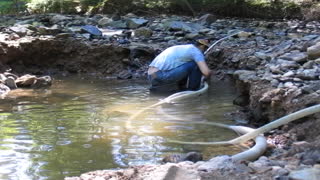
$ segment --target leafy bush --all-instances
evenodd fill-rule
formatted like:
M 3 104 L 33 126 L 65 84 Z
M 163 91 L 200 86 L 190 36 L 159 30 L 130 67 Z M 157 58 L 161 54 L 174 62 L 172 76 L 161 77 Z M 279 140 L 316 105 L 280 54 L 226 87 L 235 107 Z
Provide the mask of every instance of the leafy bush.
M 76 8 L 75 8 L 78 4 L 76 1 L 72 0 L 31 0 L 27 5 L 28 8 L 30 12 L 37 13 L 49 13 L 53 12 L 64 13 L 74 13 L 76 12 Z
M 0 14 L 6 14 L 10 13 L 11 8 L 12 4 L 12 2 L 10 1 L 1 1 L 0 4 Z
M 139 15 L 146 14 L 150 14 L 152 15 L 163 14 L 198 15 L 206 13 L 210 13 L 223 16 L 251 17 L 266 18 L 298 18 L 303 17 L 308 20 L 320 18 L 320 8 L 317 2 L 313 0 L 232 0 L 0 0 L 0 13 L 3 14 L 24 12 L 27 8 L 32 13 L 85 13 L 90 12 L 91 14 L 98 13 L 118 14 L 123 15 L 131 12 Z M 301 5 L 301 2 L 308 5 Z
M 26 4 L 27 0 L 1 0 L 0 3 L 0 14 L 17 14 L 26 10 Z

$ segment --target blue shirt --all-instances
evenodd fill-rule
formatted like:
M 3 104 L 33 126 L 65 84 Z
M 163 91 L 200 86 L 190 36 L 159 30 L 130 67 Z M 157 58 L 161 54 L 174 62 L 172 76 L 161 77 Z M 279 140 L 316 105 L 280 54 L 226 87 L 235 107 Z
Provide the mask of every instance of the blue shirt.
M 205 58 L 202 52 L 195 46 L 191 44 L 186 44 L 188 45 L 178 45 L 167 48 L 154 59 L 149 66 L 155 67 L 160 70 L 164 71 L 173 69 L 187 62 L 194 61 L 198 62 L 199 61 L 205 61 Z

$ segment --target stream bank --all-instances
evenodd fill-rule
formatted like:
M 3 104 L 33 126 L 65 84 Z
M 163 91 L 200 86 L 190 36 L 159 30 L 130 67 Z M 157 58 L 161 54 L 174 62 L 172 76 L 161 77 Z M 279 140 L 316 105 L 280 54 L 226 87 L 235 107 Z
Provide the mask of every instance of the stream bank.
M 233 78 L 239 91 L 239 97 L 233 101 L 241 107 L 231 118 L 245 118 L 251 125 L 260 126 L 285 115 L 315 104 L 319 104 L 320 84 L 320 36 L 319 23 L 315 21 L 306 22 L 297 20 L 279 21 L 269 21 L 250 19 L 220 19 L 210 14 L 197 18 L 171 16 L 149 17 L 140 17 L 130 14 L 120 17 L 116 17 L 105 15 L 83 16 L 71 15 L 49 14 L 20 17 L 2 17 L 0 31 L 0 53 L 1 73 L 8 72 L 19 75 L 28 73 L 38 75 L 77 74 L 89 74 L 102 78 L 117 78 L 121 79 L 138 78 L 145 78 L 147 66 L 159 52 L 169 46 L 191 42 L 195 38 L 207 38 L 213 42 L 237 31 L 245 31 L 238 35 L 220 43 L 206 56 L 209 66 L 215 70 L 216 77 L 220 79 Z M 232 179 L 257 179 L 296 178 L 297 174 L 306 173 L 308 179 L 319 172 L 320 153 L 318 149 L 320 145 L 318 128 L 320 116 L 316 115 L 284 126 L 266 134 L 270 147 L 265 156 L 254 162 L 232 162 L 227 156 L 217 157 L 207 162 L 168 164 L 160 166 L 147 166 L 133 167 L 126 170 L 112 171 L 99 171 L 81 175 L 72 179 L 87 179 L 99 177 L 112 177 L 120 179 L 152 179 L 153 175 L 163 172 L 163 179 L 176 176 L 175 179 L 181 179 L 185 173 L 190 175 L 186 178 L 201 179 L 227 178 Z

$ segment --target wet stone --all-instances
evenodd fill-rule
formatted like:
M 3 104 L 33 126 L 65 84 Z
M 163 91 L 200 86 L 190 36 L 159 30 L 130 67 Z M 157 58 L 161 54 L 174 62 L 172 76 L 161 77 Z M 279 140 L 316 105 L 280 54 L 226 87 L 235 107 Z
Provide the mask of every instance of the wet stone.
M 195 163 L 196 162 L 203 160 L 202 154 L 197 152 L 190 152 L 186 154 L 173 154 L 165 156 L 162 161 L 165 163 L 171 162 L 172 163 L 176 163 L 184 161 L 190 161 Z
M 15 79 L 11 77 L 7 77 L 9 78 L 5 79 L 5 85 L 6 85 L 11 89 L 16 89 L 17 87 L 16 82 L 15 84 Z
M 302 62 L 307 60 L 308 56 L 306 53 L 302 52 L 293 52 L 291 53 L 287 53 L 279 57 L 280 58 L 286 60 L 298 62 Z
M 138 28 L 147 24 L 149 21 L 145 19 L 139 18 L 132 18 L 127 20 L 127 24 L 128 28 L 133 29 Z
M 216 21 L 217 18 L 213 15 L 211 14 L 206 14 L 202 16 L 201 16 L 198 21 L 199 21 L 200 24 L 205 25 L 209 25 Z
M 119 79 L 128 79 L 132 78 L 132 73 L 131 73 L 128 71 L 125 70 L 121 72 L 117 75 L 118 80 Z
M 318 180 L 320 176 L 320 168 L 306 168 L 308 169 L 298 170 L 290 172 L 289 177 L 290 179 L 295 180 Z
M 95 36 L 101 36 L 102 34 L 102 33 L 97 27 L 90 25 L 84 25 L 86 26 L 82 26 L 81 28 L 83 31 Z
M 316 59 L 320 57 L 320 43 L 316 43 L 318 44 L 312 46 L 308 48 L 307 49 L 307 53 L 309 58 L 312 59 Z

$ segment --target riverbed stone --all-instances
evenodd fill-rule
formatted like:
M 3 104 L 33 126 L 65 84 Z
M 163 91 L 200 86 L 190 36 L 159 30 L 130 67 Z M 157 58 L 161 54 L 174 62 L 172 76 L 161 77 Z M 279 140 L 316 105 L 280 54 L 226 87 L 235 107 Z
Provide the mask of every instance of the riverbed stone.
M 110 26 L 115 28 L 120 29 L 128 28 L 127 23 L 126 21 L 122 20 L 118 20 L 116 21 L 112 21 L 107 24 L 107 26 Z
M 320 57 L 320 42 L 312 46 L 307 48 L 307 53 L 309 58 L 312 59 L 316 59 Z
M 92 25 L 84 25 L 86 26 L 82 26 L 81 28 L 83 31 L 95 36 L 102 36 L 102 32 L 96 27 Z
M 149 22 L 148 20 L 141 18 L 131 18 L 127 19 L 127 24 L 128 28 L 133 29 L 135 29 L 145 25 Z
M 280 69 L 283 70 L 292 69 L 296 69 L 300 67 L 300 66 L 296 61 L 292 61 L 281 59 L 277 59 L 276 62 L 279 66 L 280 64 Z
M 312 69 L 314 64 L 316 63 L 313 61 L 308 61 L 301 66 L 305 69 Z
M 134 31 L 134 36 L 137 37 L 141 37 L 150 38 L 152 36 L 153 32 L 152 30 L 146 27 L 142 27 L 137 29 Z
M 189 33 L 185 35 L 185 38 L 189 40 L 193 40 L 199 37 L 199 33 Z
M 280 58 L 286 60 L 298 62 L 302 62 L 306 61 L 308 57 L 307 53 L 303 52 L 289 52 L 291 53 L 287 53 L 279 57 Z
M 287 72 L 281 76 L 285 77 L 292 77 L 296 74 L 292 71 L 289 71 Z
M 320 168 L 305 168 L 307 169 L 298 170 L 290 172 L 289 177 L 290 179 L 295 180 L 318 180 L 320 176 Z
M 132 73 L 126 70 L 124 70 L 120 72 L 117 76 L 118 79 L 131 79 L 132 77 Z
M 57 25 L 53 25 L 52 27 L 48 27 L 42 26 L 38 27 L 37 30 L 39 33 L 39 34 L 44 35 L 55 35 L 61 32 L 61 28 Z
M 170 154 L 165 156 L 162 160 L 162 162 L 167 163 L 167 162 L 176 163 L 186 161 L 190 161 L 196 163 L 194 162 L 202 161 L 203 159 L 203 157 L 201 153 L 195 152 L 190 152 L 186 154 Z
M 17 26 L 10 27 L 10 31 L 11 30 L 17 34 L 21 37 L 27 35 L 28 29 L 27 30 L 26 26 L 19 25 Z
M 218 177 L 225 177 L 229 175 L 230 174 L 244 174 L 250 172 L 252 172 L 252 170 L 242 163 L 233 161 L 231 157 L 226 155 L 221 155 L 223 156 L 218 156 L 213 158 L 208 161 L 202 163 L 197 166 L 197 170 L 201 173 L 203 172 L 213 174 L 217 176 Z
M 188 23 L 180 21 L 169 21 L 171 20 L 164 22 L 164 28 L 168 30 L 176 31 L 193 32 L 197 32 L 201 29 L 203 29 L 203 25 L 202 27 L 200 24 L 194 23 Z
M 235 71 L 233 75 L 235 75 L 233 76 L 244 82 L 249 82 L 253 81 L 258 80 L 258 76 L 257 78 L 256 73 L 255 71 L 243 70 L 239 70 Z
M 73 36 L 73 34 L 71 33 L 60 33 L 56 35 L 56 38 L 61 39 L 66 39 Z
M 57 14 L 58 15 L 54 15 L 50 20 L 50 21 L 52 24 L 56 24 L 63 21 L 70 20 L 73 18 L 69 17 L 63 15 Z
M 10 91 L 10 88 L 7 86 L 1 83 L 0 84 L 0 98 L 4 98 L 6 94 Z
M 320 72 L 316 69 L 303 69 L 305 70 L 301 70 L 297 71 L 296 76 L 301 79 L 306 80 L 314 80 L 318 79 L 318 77 L 320 74 Z
M 269 58 L 270 60 L 270 55 L 269 57 L 266 53 L 262 52 L 255 52 L 254 56 L 255 55 L 258 59 L 259 58 L 263 60 L 267 60 Z
M 38 77 L 35 82 L 30 86 L 33 88 L 39 88 L 48 87 L 52 85 L 52 78 L 49 76 L 41 76 L 43 77 Z
M 107 17 L 105 17 L 103 18 L 98 21 L 98 25 L 102 27 L 106 26 L 113 21 L 113 20 Z
M 15 79 L 13 77 L 9 77 L 4 80 L 6 81 L 4 81 L 6 86 L 8 86 L 12 91 L 12 89 L 16 89 L 17 87 L 16 82 L 15 84 Z
M 206 14 L 202 16 L 198 19 L 198 22 L 203 25 L 209 25 L 216 21 L 217 17 L 211 14 Z
M 35 83 L 37 78 L 36 76 L 27 74 L 23 76 L 22 76 L 15 80 L 16 85 L 19 87 L 29 87 Z

